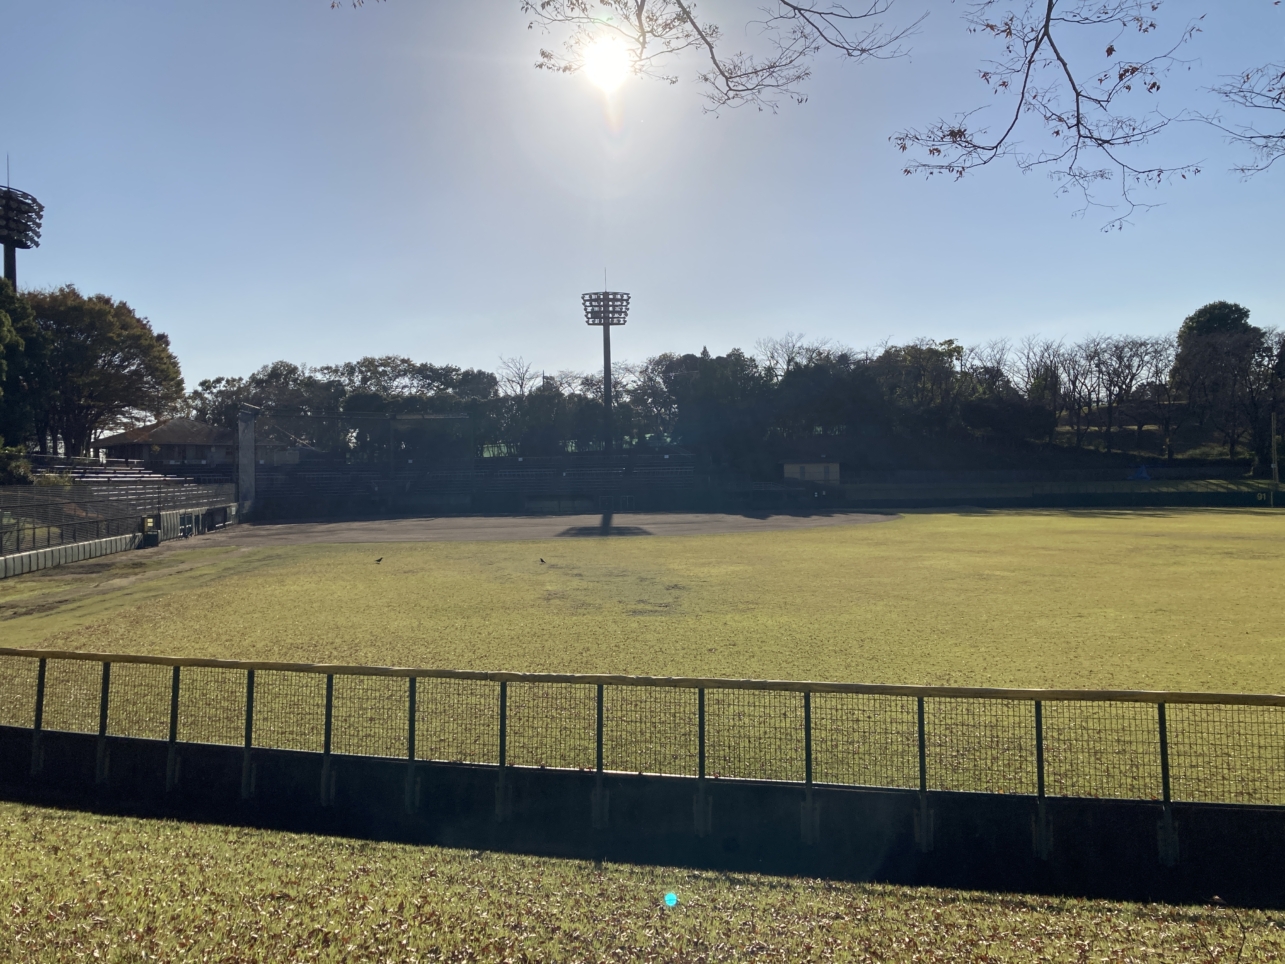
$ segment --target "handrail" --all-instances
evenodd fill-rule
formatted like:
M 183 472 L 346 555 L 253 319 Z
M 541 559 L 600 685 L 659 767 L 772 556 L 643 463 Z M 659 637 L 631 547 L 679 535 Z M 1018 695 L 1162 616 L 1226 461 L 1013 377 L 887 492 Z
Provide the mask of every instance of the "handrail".
M 759 690 L 922 697 L 1041 701 L 1127 702 L 1153 704 L 1208 704 L 1285 707 L 1285 694 L 1261 694 L 1131 690 L 1081 690 L 846 683 L 841 682 L 638 676 L 624 675 L 532 673 L 265 661 L 63 651 L 0 647 L 0 656 L 189 667 L 406 678 L 437 678 L 511 683 L 569 683 L 599 685 L 709 689 Z

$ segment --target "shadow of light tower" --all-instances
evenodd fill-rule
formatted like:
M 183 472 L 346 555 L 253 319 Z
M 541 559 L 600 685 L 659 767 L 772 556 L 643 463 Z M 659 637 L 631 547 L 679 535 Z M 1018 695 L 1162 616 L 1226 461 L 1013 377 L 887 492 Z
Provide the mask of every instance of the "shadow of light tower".
M 0 239 L 4 252 L 4 276 L 17 290 L 16 261 L 16 248 L 28 249 L 38 247 L 43 213 L 43 207 L 33 196 L 6 186 L 0 189 Z
M 613 406 L 611 364 L 610 327 L 626 325 L 631 295 L 624 292 L 601 291 L 582 294 L 582 301 L 587 326 L 602 326 L 603 335 L 604 375 L 603 390 L 605 442 L 604 454 L 609 457 L 613 454 L 614 447 Z

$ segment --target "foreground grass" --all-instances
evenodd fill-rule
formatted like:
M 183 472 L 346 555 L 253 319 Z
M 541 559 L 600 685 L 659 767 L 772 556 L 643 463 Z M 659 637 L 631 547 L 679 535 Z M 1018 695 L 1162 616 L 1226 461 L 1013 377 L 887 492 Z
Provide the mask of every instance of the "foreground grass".
M 1236 960 L 1243 923 L 1249 932 L 1242 961 L 1285 960 L 1285 931 L 1265 913 L 961 892 L 587 863 L 76 814 L 0 803 L 0 961 L 216 961 L 220 962 L 369 961 L 1184 961 Z M 668 890 L 680 896 L 676 909 L 662 904 Z
M 1247 509 L 1141 512 L 996 512 L 919 514 L 877 524 L 782 532 L 673 538 L 570 539 L 504 543 L 422 543 L 202 549 L 200 539 L 151 563 L 142 552 L 0 582 L 0 632 L 6 644 L 87 650 L 490 669 L 850 680 L 872 682 L 1285 691 L 1285 631 L 1267 603 L 1285 580 L 1285 515 Z

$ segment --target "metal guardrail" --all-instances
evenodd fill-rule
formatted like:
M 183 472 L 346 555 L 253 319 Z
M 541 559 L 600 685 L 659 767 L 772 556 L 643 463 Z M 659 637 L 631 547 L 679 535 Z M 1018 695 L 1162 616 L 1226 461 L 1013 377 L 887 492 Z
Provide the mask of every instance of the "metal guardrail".
M 1285 695 L 1007 689 L 779 681 L 487 672 L 134 656 L 0 648 L 0 724 L 33 730 L 33 767 L 37 766 L 40 733 L 48 729 L 111 736 L 199 743 L 242 746 L 247 770 L 256 748 L 395 758 L 512 767 L 535 767 L 829 785 L 1062 796 L 1285 806 Z
M 138 532 L 141 517 L 176 509 L 196 509 L 233 503 L 236 498 L 234 485 L 159 484 L 130 482 L 126 484 L 47 486 L 0 486 L 0 556 Z

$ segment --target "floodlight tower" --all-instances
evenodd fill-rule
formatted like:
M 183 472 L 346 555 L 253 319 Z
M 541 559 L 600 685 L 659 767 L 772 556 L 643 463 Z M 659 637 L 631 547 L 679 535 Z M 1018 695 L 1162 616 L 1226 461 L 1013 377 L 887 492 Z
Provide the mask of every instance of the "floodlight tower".
M 604 374 L 603 395 L 605 418 L 605 454 L 610 456 L 613 451 L 612 389 L 610 335 L 610 327 L 626 325 L 631 295 L 625 292 L 601 291 L 582 294 L 582 301 L 587 326 L 602 326 L 603 336 Z
M 0 189 L 0 241 L 4 250 L 4 277 L 17 289 L 16 264 L 16 248 L 30 249 L 38 246 L 43 212 L 43 207 L 36 198 L 24 192 L 6 186 Z

